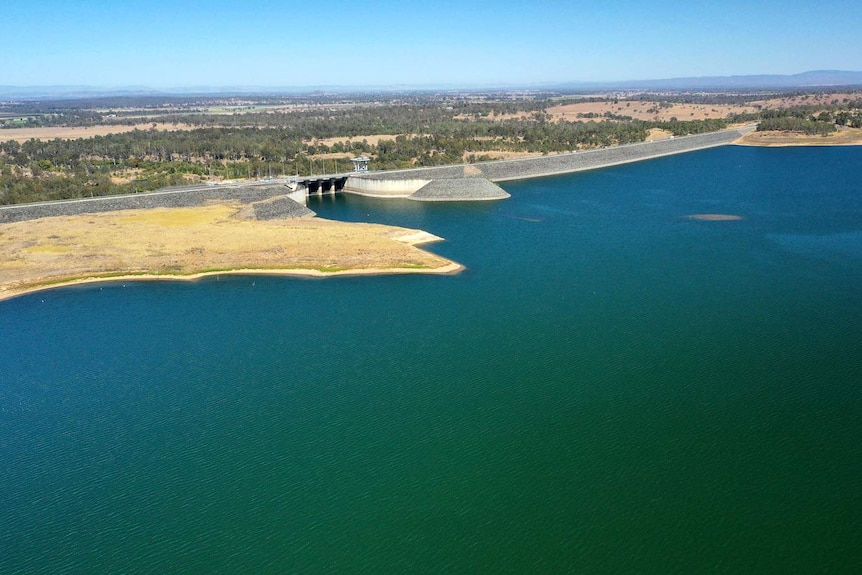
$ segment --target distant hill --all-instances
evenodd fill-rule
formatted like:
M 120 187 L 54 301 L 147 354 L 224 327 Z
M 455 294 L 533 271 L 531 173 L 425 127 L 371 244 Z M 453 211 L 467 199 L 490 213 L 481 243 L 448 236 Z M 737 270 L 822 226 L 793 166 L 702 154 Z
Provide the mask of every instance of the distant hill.
M 655 90 L 781 90 L 822 87 L 829 88 L 854 86 L 862 88 L 862 71 L 819 70 L 790 75 L 754 75 L 687 77 L 666 79 L 601 82 L 568 82 L 556 84 L 483 86 L 482 89 L 514 89 L 581 90 L 588 91 L 612 89 Z M 313 91 L 342 92 L 383 92 L 395 90 L 403 91 L 436 89 L 459 90 L 474 90 L 480 88 L 465 86 L 380 86 L 319 86 L 289 87 L 213 86 L 179 87 L 158 90 L 143 86 L 105 87 L 83 86 L 0 86 L 0 99 L 42 100 L 51 99 L 160 95 L 198 95 L 225 96 L 235 94 L 255 95 L 306 94 Z
M 689 77 L 665 79 L 610 82 L 596 82 L 563 84 L 557 87 L 573 89 L 600 89 L 604 88 L 658 90 L 726 90 L 783 89 L 852 86 L 862 86 L 862 72 L 830 70 L 819 70 L 790 75 L 753 75 Z
M 88 86 L 14 86 L 0 85 L 0 98 L 9 99 L 39 100 L 50 99 L 96 98 L 98 97 L 155 95 L 162 93 L 151 88 L 135 86 L 111 88 Z

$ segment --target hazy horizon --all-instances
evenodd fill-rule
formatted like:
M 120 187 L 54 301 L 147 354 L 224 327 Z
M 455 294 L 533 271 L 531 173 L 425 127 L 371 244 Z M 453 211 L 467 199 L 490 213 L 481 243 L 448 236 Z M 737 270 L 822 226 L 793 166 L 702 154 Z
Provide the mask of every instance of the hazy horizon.
M 338 0 L 321 5 L 253 0 L 240 6 L 233 3 L 191 1 L 179 5 L 163 0 L 130 3 L 105 0 L 82 5 L 53 0 L 7 0 L 4 6 L 4 33 L 0 39 L 0 85 L 24 87 L 46 86 L 139 87 L 162 90 L 195 87 L 457 87 L 528 86 L 567 83 L 604 83 L 712 76 L 791 75 L 810 70 L 862 70 L 857 32 L 862 26 L 862 15 L 851 2 L 836 0 L 815 6 L 800 2 L 724 3 L 719 8 L 664 0 L 647 4 L 621 1 L 589 6 L 553 1 L 527 7 L 510 1 L 457 3 L 452 1 L 418 5 L 384 0 L 373 5 Z

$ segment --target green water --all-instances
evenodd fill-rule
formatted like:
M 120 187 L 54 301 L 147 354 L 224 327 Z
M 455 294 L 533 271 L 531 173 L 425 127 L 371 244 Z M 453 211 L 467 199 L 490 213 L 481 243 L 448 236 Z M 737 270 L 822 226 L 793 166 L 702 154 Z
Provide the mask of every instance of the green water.
M 390 203 L 345 196 L 310 206 L 324 217 L 389 223 L 425 229 L 448 240 L 430 248 L 467 266 L 458 277 L 234 278 L 187 284 L 130 283 L 54 290 L 0 303 L 0 573 L 235 572 L 262 573 L 562 573 L 678 572 L 853 573 L 862 562 L 862 222 L 862 148 L 760 150 L 728 147 L 587 173 L 506 184 L 511 200 L 476 205 Z M 683 219 L 695 213 L 739 214 L 740 221 L 711 222 Z

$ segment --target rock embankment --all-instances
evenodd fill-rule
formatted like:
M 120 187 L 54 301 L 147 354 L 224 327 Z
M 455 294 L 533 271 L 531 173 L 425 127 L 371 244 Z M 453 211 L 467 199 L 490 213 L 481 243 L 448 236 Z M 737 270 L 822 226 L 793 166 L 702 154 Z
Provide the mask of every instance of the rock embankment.
M 163 191 L 130 195 L 101 197 L 0 207 L 0 223 L 24 221 L 47 217 L 76 215 L 134 209 L 173 208 L 198 206 L 213 202 L 236 201 L 245 204 L 254 204 L 282 196 L 290 191 L 285 185 L 267 185 L 265 186 L 216 186 L 204 188 L 168 190 Z M 299 217 L 314 215 L 312 211 L 291 199 L 283 197 L 284 201 L 258 208 L 253 205 L 254 218 L 265 219 Z
M 566 153 L 530 158 L 482 162 L 469 165 L 446 166 L 384 172 L 373 172 L 368 176 L 377 179 L 427 179 L 432 180 L 458 178 L 484 178 L 493 182 L 499 182 L 568 173 L 639 161 L 669 155 L 677 154 L 729 144 L 741 137 L 751 129 L 746 128 L 679 137 L 663 140 L 633 144 L 579 152 Z
M 261 220 L 269 220 L 295 218 L 313 216 L 315 212 L 290 198 L 285 196 L 280 196 L 253 203 L 252 206 L 254 219 Z
M 423 201 L 483 201 L 504 199 L 510 197 L 501 187 L 483 178 L 453 178 L 451 179 L 439 179 L 433 180 L 408 197 L 412 200 Z

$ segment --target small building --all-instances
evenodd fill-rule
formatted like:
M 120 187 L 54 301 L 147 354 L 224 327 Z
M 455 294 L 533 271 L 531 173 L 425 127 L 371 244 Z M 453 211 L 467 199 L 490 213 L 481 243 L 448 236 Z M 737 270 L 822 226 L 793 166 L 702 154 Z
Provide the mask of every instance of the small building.
M 354 166 L 354 172 L 368 172 L 368 165 L 370 158 L 363 156 L 355 158 L 351 160 Z

